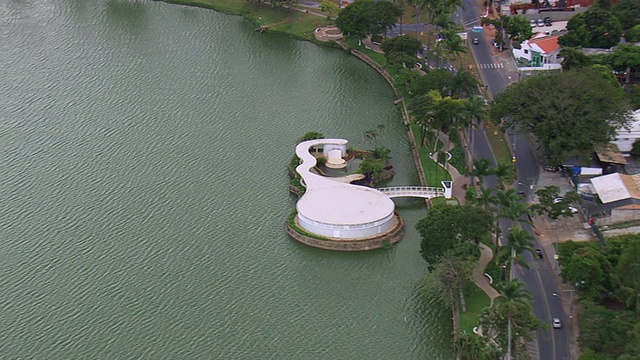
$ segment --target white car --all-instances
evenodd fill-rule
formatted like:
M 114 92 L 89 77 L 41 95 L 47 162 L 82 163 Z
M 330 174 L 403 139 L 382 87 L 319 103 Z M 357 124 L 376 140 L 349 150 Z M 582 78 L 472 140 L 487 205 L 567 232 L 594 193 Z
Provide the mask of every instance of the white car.
M 536 20 L 532 19 L 531 21 L 530 19 L 530 26 L 532 27 L 536 27 L 537 25 L 537 24 Z
M 558 329 L 562 328 L 562 326 L 561 322 L 559 318 L 553 318 L 552 320 L 552 324 L 553 328 Z

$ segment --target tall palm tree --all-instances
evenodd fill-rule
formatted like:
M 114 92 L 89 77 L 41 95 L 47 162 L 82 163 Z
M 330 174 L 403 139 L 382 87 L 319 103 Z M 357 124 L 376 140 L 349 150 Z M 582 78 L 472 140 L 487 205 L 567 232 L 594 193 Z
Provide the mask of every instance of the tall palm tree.
M 473 159 L 472 163 L 472 167 L 468 174 L 472 177 L 472 183 L 474 183 L 473 178 L 477 176 L 479 184 L 482 187 L 484 184 L 484 176 L 492 174 L 492 165 L 490 160 L 485 158 L 479 159 Z
M 515 207 L 520 205 L 513 205 L 521 202 L 522 198 L 518 195 L 514 189 L 502 190 L 504 189 L 497 189 L 495 193 L 496 199 L 496 203 L 498 210 L 498 216 L 496 216 L 495 233 L 495 248 L 497 249 L 499 245 L 499 239 L 501 230 L 499 225 L 500 219 L 511 219 L 513 214 L 517 211 L 511 208 Z M 506 209 L 512 209 L 510 210 L 504 210 Z M 498 260 L 496 257 L 496 261 Z
M 478 129 L 481 120 L 485 118 L 487 113 L 486 105 L 483 100 L 476 96 L 471 96 L 464 104 L 464 116 L 467 126 L 465 137 L 466 137 L 466 150 L 467 167 L 469 171 L 473 171 L 473 161 L 474 129 Z M 473 175 L 472 177 L 472 184 L 474 182 Z
M 508 320 L 507 359 L 511 359 L 512 339 L 512 326 L 514 319 L 514 315 L 519 308 L 524 307 L 530 307 L 530 301 L 533 300 L 533 294 L 525 288 L 525 284 L 521 281 L 517 279 L 516 279 L 504 284 L 498 288 L 500 295 L 496 300 L 496 304 L 497 310 L 506 315 Z
M 449 55 L 451 61 L 454 62 L 458 58 L 460 54 L 465 53 L 467 49 L 461 37 L 457 35 L 454 31 L 447 31 L 444 36 L 444 38 L 441 42 Z M 452 72 L 456 71 L 454 69 Z
M 482 99 L 476 96 L 472 96 L 472 94 L 477 93 L 478 85 L 478 81 L 470 72 L 459 68 L 453 77 L 453 82 L 451 90 L 451 96 L 458 97 L 468 97 L 468 101 L 473 102 L 474 109 L 477 109 L 477 114 L 476 119 L 483 119 L 486 115 L 486 105 Z
M 497 166 L 494 168 L 493 173 L 498 179 L 498 188 L 504 189 L 507 181 L 512 180 L 516 174 L 515 165 L 511 163 L 505 162 L 499 162 Z
M 516 262 L 523 267 L 528 268 L 528 266 L 520 254 L 528 250 L 532 255 L 535 248 L 535 240 L 532 234 L 524 229 L 519 225 L 515 225 L 507 234 L 507 244 L 498 251 L 498 257 L 508 254 L 511 268 L 512 270 Z
M 474 199 L 475 204 L 480 206 L 484 209 L 490 211 L 494 210 L 493 206 L 497 203 L 497 198 L 493 194 L 493 189 L 481 186 L 478 191 L 475 200 Z

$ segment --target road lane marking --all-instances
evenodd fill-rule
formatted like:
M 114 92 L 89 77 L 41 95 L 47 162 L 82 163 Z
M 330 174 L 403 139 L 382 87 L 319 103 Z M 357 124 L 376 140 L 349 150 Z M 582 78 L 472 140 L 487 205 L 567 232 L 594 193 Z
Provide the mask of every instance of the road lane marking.
M 544 303 L 546 306 L 548 315 L 548 319 L 552 319 L 553 315 L 552 317 L 550 309 L 546 292 L 542 283 L 542 279 L 541 278 L 538 270 L 535 270 L 535 272 L 538 282 L 540 288 L 543 294 L 544 299 Z M 553 330 L 553 328 L 551 328 L 551 338 L 553 353 L 553 360 L 556 360 L 556 353 L 555 336 Z

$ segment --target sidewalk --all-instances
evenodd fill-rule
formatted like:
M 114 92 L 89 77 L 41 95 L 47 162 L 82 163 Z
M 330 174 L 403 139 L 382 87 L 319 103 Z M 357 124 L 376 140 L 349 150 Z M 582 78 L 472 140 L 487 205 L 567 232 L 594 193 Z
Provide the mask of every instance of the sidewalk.
M 488 279 L 484 272 L 488 263 L 490 262 L 493 257 L 493 253 L 489 247 L 481 243 L 479 247 L 481 254 L 477 264 L 474 267 L 473 271 L 472 276 L 474 283 L 488 295 L 490 299 L 492 306 L 495 299 L 500 296 L 499 292 L 494 288 L 490 284 Z

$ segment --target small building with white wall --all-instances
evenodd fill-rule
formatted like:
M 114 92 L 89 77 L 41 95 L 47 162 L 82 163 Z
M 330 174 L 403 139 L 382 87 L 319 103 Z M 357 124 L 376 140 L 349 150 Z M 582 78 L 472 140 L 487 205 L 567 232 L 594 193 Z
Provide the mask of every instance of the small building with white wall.
M 558 39 L 561 35 L 548 35 L 542 32 L 534 35 L 531 39 L 523 41 L 520 45 L 520 49 L 513 48 L 512 52 L 514 57 L 518 63 L 522 65 L 520 70 L 542 70 L 561 69 L 562 58 L 558 55 L 561 49 Z
M 615 138 L 611 142 L 617 145 L 620 150 L 625 156 L 629 156 L 631 150 L 635 141 L 640 138 L 640 109 L 638 109 L 633 112 L 632 119 L 629 123 L 627 127 L 619 128 L 616 132 Z

